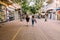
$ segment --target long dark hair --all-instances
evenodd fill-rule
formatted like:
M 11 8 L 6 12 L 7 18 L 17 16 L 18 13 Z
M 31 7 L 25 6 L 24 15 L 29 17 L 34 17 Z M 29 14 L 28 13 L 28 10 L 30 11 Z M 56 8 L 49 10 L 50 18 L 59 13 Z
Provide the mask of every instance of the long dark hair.
M 29 18 L 28 14 L 27 16 L 26 14 L 26 18 Z

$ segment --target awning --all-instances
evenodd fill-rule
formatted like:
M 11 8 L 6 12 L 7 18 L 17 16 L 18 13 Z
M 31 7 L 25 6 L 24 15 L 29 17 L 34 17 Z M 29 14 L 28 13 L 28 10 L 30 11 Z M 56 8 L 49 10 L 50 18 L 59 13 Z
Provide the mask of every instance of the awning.
M 14 9 L 18 9 L 21 8 L 20 5 L 16 4 L 12 4 L 12 5 L 7 6 L 10 7 Z
M 3 2 L 0 1 L 0 4 L 2 4 L 6 6 L 7 6 L 7 4 Z
M 12 4 L 13 8 L 14 6 L 16 10 L 17 9 L 21 8 L 20 5 L 16 4 Z
M 11 6 L 10 4 L 7 8 L 10 10 L 20 9 L 20 5 L 16 4 L 12 4 Z
M 60 10 L 60 8 L 56 8 L 56 11 Z
M 50 13 L 55 9 L 50 9 L 46 11 L 46 13 Z
M 0 0 L 0 4 L 1 3 L 5 5 L 12 5 L 10 4 L 14 3 L 8 0 Z

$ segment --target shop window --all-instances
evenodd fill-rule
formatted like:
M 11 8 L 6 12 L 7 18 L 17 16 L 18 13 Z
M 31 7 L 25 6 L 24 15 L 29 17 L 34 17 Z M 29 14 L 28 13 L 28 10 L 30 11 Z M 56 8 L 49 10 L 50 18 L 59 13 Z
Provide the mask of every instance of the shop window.
M 4 5 L 0 4 L 0 22 L 6 21 L 6 7 Z

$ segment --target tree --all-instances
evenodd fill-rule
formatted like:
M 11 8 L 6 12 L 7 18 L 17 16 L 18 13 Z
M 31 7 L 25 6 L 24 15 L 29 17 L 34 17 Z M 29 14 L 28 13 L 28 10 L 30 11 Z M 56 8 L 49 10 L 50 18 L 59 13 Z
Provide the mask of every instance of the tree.
M 20 5 L 22 9 L 22 12 L 27 13 L 25 12 L 29 11 L 34 14 L 37 12 L 38 12 L 38 11 L 42 6 L 42 2 L 41 1 L 43 0 L 34 0 L 35 4 L 36 5 L 32 7 L 30 6 L 29 5 L 29 4 L 27 0 L 14 0 L 14 2 Z M 33 0 L 29 1 L 31 2 Z
M 35 7 L 31 7 L 31 5 L 29 11 L 34 14 L 36 13 L 36 8 Z
M 23 1 L 21 6 L 22 10 L 23 13 L 27 12 L 29 9 L 29 5 L 28 7 L 27 1 Z
M 32 12 L 34 14 L 38 12 L 39 10 L 40 9 L 41 9 L 43 2 L 39 2 L 42 0 L 35 0 L 35 6 L 30 6 L 30 12 Z

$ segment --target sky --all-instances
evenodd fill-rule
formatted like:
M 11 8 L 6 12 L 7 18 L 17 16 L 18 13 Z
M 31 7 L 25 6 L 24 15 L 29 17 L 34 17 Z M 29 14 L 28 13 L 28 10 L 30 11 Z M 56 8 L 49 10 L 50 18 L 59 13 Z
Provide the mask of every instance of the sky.
M 32 1 L 33 2 L 30 2 L 29 6 L 32 6 L 36 4 Z

